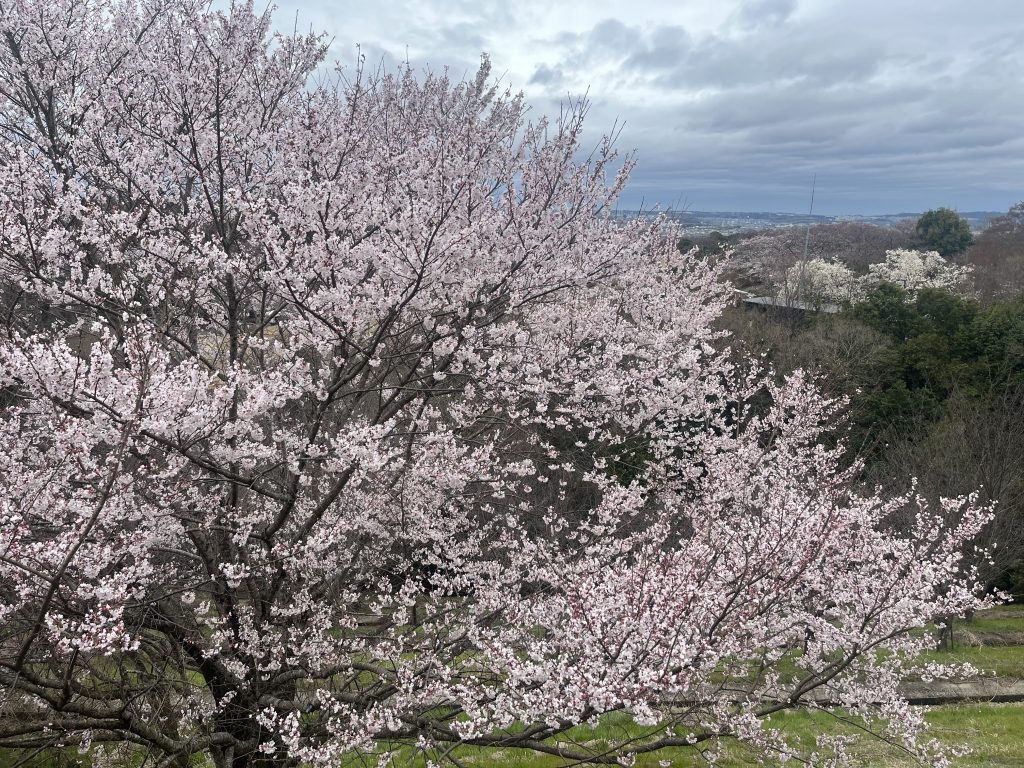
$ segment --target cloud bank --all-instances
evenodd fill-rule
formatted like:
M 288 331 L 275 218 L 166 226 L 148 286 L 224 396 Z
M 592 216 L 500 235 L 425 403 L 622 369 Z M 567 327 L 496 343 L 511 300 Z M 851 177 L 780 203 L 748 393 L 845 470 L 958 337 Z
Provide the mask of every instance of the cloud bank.
M 383 0 L 370 4 L 286 0 L 277 11 L 278 26 L 323 29 L 333 37 L 332 57 L 351 66 L 359 49 L 371 61 L 412 63 L 471 77 L 486 50 L 503 82 L 524 91 L 537 113 L 552 113 L 564 99 L 586 93 L 592 105 L 588 125 L 595 138 L 619 121 L 624 123 L 618 146 L 637 151 L 639 163 L 622 204 L 625 208 L 656 204 L 700 210 L 807 210 L 812 176 L 817 178 L 817 213 L 911 212 L 944 205 L 966 210 L 1003 210 L 1024 196 L 1024 9 L 1019 0 L 912 2 L 908 0 L 747 0 L 627 3 L 604 0 L 520 1 L 427 0 L 417 3 Z

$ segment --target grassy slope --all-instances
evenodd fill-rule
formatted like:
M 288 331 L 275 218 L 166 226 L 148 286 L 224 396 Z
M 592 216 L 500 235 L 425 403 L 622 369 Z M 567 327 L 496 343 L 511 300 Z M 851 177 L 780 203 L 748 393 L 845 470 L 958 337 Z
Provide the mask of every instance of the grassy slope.
M 965 703 L 930 708 L 926 716 L 933 736 L 949 748 L 969 747 L 971 754 L 954 759 L 954 765 L 966 768 L 1024 768 L 1024 704 Z M 955 625 L 957 641 L 954 651 L 935 650 L 922 659 L 943 662 L 969 662 L 984 673 L 1013 678 L 1024 678 L 1024 644 L 1020 644 L 1024 638 L 1024 605 L 1002 607 Z M 816 735 L 823 732 L 848 734 L 857 737 L 851 750 L 861 765 L 883 768 L 900 768 L 919 764 L 898 748 L 864 735 L 854 726 L 843 722 L 840 717 L 821 712 L 796 711 L 777 714 L 770 725 L 804 744 L 813 744 Z M 552 756 L 516 750 L 463 750 L 457 755 L 461 763 L 479 768 L 518 766 L 525 768 L 551 768 L 567 765 L 567 761 Z M 611 740 L 620 741 L 641 731 L 625 716 L 607 717 L 596 729 L 576 729 L 568 735 L 570 740 L 594 749 Z M 675 766 L 700 766 L 708 764 L 692 750 L 670 750 L 658 754 L 637 758 L 637 766 L 655 768 L 664 760 Z M 726 744 L 720 765 L 735 768 L 757 764 L 752 754 L 737 744 Z M 424 766 L 430 755 L 395 761 L 395 766 Z
M 972 754 L 954 760 L 954 765 L 966 768 L 1024 768 L 1024 704 L 999 704 L 971 703 L 930 708 L 926 716 L 935 737 L 949 747 L 969 747 Z M 1024 609 L 1024 605 L 1002 607 L 956 625 L 957 645 L 954 651 L 933 651 L 925 658 L 945 662 L 952 661 L 969 662 L 980 669 L 1003 677 L 1024 678 L 1024 644 L 1020 644 L 1024 638 Z M 796 711 L 777 714 L 770 725 L 804 744 L 812 744 L 816 735 L 823 732 L 858 735 L 858 730 L 836 716 L 821 712 Z M 553 768 L 567 765 L 567 761 L 554 756 L 520 750 L 486 750 L 462 749 L 456 754 L 461 764 L 477 768 L 520 767 L 527 768 Z M 577 728 L 566 739 L 597 751 L 610 741 L 618 742 L 644 732 L 625 715 L 607 716 L 597 728 Z M 852 749 L 861 765 L 883 768 L 899 768 L 918 764 L 899 750 L 876 739 L 860 735 Z M 677 749 L 638 758 L 637 767 L 655 768 L 666 760 L 674 766 L 699 766 L 707 764 L 696 751 Z M 735 768 L 756 764 L 752 754 L 736 744 L 726 744 L 720 765 Z M 31 762 L 32 768 L 63 768 L 81 757 L 69 749 L 64 755 L 41 755 Z M 414 755 L 403 750 L 394 762 L 394 768 L 424 766 L 433 755 Z M 0 768 L 12 768 L 16 763 L 11 752 L 0 750 Z M 366 763 L 359 759 L 350 765 L 364 767 Z M 966 642 L 983 642 L 973 647 Z
M 927 715 L 934 736 L 949 748 L 969 745 L 972 754 L 954 760 L 954 765 L 966 768 L 1021 768 L 1024 764 L 1024 705 L 965 704 L 932 708 Z M 520 750 L 489 751 L 466 749 L 456 755 L 462 764 L 476 768 L 554 768 L 568 765 L 568 761 L 550 755 Z M 799 738 L 803 744 L 813 744 L 816 734 L 823 732 L 858 735 L 856 728 L 827 713 L 810 713 L 801 711 L 777 714 L 770 724 L 792 738 Z M 883 768 L 901 768 L 920 765 L 916 761 L 898 749 L 875 738 L 857 738 L 851 751 L 859 765 Z M 638 733 L 637 726 L 623 718 L 609 718 L 595 729 L 576 729 L 570 736 L 573 741 L 598 750 L 609 740 L 619 740 Z M 691 750 L 673 749 L 654 755 L 640 756 L 635 764 L 640 768 L 658 768 L 664 760 L 682 768 L 708 765 L 699 754 Z M 757 764 L 753 754 L 739 745 L 725 744 L 724 757 L 718 764 L 724 768 L 738 768 Z M 396 759 L 393 764 L 396 768 L 423 768 L 432 755 L 420 756 L 414 758 Z M 766 766 L 781 765 L 776 761 L 767 761 Z

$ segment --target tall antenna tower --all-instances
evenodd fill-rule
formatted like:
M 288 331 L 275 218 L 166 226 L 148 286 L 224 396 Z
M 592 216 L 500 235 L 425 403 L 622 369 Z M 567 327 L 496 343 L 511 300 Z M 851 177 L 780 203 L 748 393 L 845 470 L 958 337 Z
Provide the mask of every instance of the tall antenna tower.
M 799 273 L 796 298 L 802 302 L 805 279 L 805 269 L 808 258 L 809 240 L 811 222 L 810 217 L 806 225 L 805 236 L 805 240 Z M 816 172 L 812 178 L 812 187 L 809 211 L 809 217 L 812 216 L 815 197 L 816 185 Z

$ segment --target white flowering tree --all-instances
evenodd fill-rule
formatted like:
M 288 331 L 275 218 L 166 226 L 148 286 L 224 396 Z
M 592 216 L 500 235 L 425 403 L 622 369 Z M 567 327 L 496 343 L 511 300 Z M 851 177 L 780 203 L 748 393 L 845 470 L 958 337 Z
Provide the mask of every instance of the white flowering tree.
M 807 303 L 818 305 L 826 303 L 842 304 L 855 302 L 864 294 L 859 276 L 840 261 L 815 258 L 799 262 L 788 269 L 786 275 L 786 293 Z
M 921 251 L 909 249 L 887 250 L 885 262 L 870 265 L 865 281 L 868 285 L 883 282 L 893 283 L 900 286 L 912 294 L 923 288 L 937 288 L 957 292 L 968 291 L 972 276 L 971 267 L 953 264 L 934 251 Z
M 177 767 L 203 757 L 224 768 L 254 765 L 335 767 L 353 759 L 387 764 L 398 749 L 423 750 L 434 763 L 454 762 L 463 748 L 530 748 L 574 762 L 614 763 L 671 747 L 701 750 L 727 739 L 816 761 L 841 758 L 842 740 L 798 747 L 770 727 L 771 713 L 823 700 L 838 702 L 923 759 L 941 761 L 897 684 L 927 640 L 909 629 L 986 603 L 960 553 L 988 519 L 968 498 L 940 504 L 859 493 L 820 436 L 837 409 L 798 374 L 777 387 L 766 374 L 738 375 L 712 325 L 727 299 L 713 266 L 678 255 L 658 223 L 616 224 L 607 214 L 626 177 L 609 178 L 610 146 L 578 162 L 582 109 L 527 124 L 522 100 L 491 87 L 486 62 L 472 82 L 411 73 L 310 79 L 325 51 L 320 36 L 272 36 L 270 18 L 244 3 L 219 14 L 192 0 L 11 0 L 0 5 L 0 264 L 6 281 L 0 340 L 0 746 L 36 749 L 90 743 L 94 762 L 111 756 Z M 628 710 L 644 728 L 595 747 L 566 733 L 616 710 Z M 886 520 L 910 506 L 917 521 L 904 536 L 887 530 Z M 747 400 L 767 391 L 772 406 L 753 411 Z

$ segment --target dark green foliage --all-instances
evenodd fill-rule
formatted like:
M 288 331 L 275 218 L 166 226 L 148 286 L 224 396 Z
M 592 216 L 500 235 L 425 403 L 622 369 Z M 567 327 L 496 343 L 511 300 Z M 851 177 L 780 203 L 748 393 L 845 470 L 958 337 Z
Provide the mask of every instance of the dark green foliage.
M 940 416 L 946 403 L 953 397 L 979 402 L 1024 387 L 1024 298 L 983 308 L 977 301 L 939 289 L 924 288 L 913 297 L 896 284 L 881 284 L 868 293 L 863 301 L 836 316 L 810 315 L 801 326 L 784 333 L 765 322 L 741 332 L 754 347 L 769 352 L 769 359 L 782 372 L 799 367 L 814 370 L 827 391 L 850 398 L 851 447 L 865 452 L 869 462 L 878 458 L 892 439 L 923 428 Z M 738 318 L 750 325 L 749 316 Z
M 930 496 L 952 496 L 977 491 L 982 502 L 997 502 L 995 521 L 986 535 L 988 542 L 998 542 L 994 564 L 983 569 L 991 584 L 1024 599 L 1024 410 L 1024 298 L 981 309 L 977 302 L 935 289 L 921 290 L 913 301 L 896 287 L 882 285 L 850 313 L 891 339 L 891 345 L 873 358 L 851 398 L 851 444 L 867 460 L 867 482 L 900 482 L 911 476 L 919 479 L 919 491 Z
M 971 398 L 986 397 L 1024 381 L 1024 302 L 996 305 L 983 311 L 976 302 L 938 289 L 922 289 L 913 301 L 900 287 L 883 284 L 870 293 L 865 301 L 853 308 L 852 313 L 859 320 L 890 337 L 894 344 L 874 361 L 874 370 L 866 377 L 869 384 L 856 399 L 856 420 L 862 428 L 877 433 L 931 420 L 938 414 L 940 405 L 954 394 Z
M 993 581 L 993 587 L 1011 595 L 1014 601 L 1019 603 L 1024 601 L 1024 561 L 1020 561 L 1015 564 L 1008 567 L 1000 572 Z
M 989 585 L 1006 590 L 1024 603 L 1024 297 L 990 306 L 938 289 L 921 289 L 914 297 L 896 285 L 881 285 L 868 294 L 863 302 L 836 315 L 810 313 L 798 325 L 784 325 L 741 310 L 723 316 L 738 346 L 763 352 L 780 375 L 801 367 L 814 373 L 818 384 L 831 394 L 843 396 L 849 401 L 848 418 L 839 435 L 849 448 L 848 460 L 863 459 L 862 482 L 868 487 L 882 486 L 895 494 L 905 492 L 914 477 L 917 491 L 929 499 L 978 493 L 979 503 L 995 503 L 995 518 L 978 543 L 982 546 L 997 543 L 992 562 L 977 563 Z M 893 524 L 911 524 L 909 516 Z
M 971 300 L 966 300 L 948 291 L 934 288 L 924 288 L 918 292 L 914 305 L 923 327 L 943 335 L 952 336 L 961 328 L 971 323 L 979 312 L 979 305 Z
M 962 340 L 965 350 L 985 366 L 985 374 L 989 377 L 1006 376 L 1018 382 L 1024 374 L 1024 298 L 1013 302 L 997 304 L 971 323 Z
M 919 218 L 916 225 L 916 235 L 919 245 L 931 250 L 938 251 L 944 258 L 964 253 L 971 244 L 973 239 L 969 223 L 953 210 L 945 207 L 927 211 Z
M 914 320 L 914 313 L 908 301 L 908 294 L 902 287 L 889 283 L 883 283 L 871 291 L 864 300 L 854 308 L 854 316 L 872 328 L 900 340 L 906 339 L 912 331 Z

